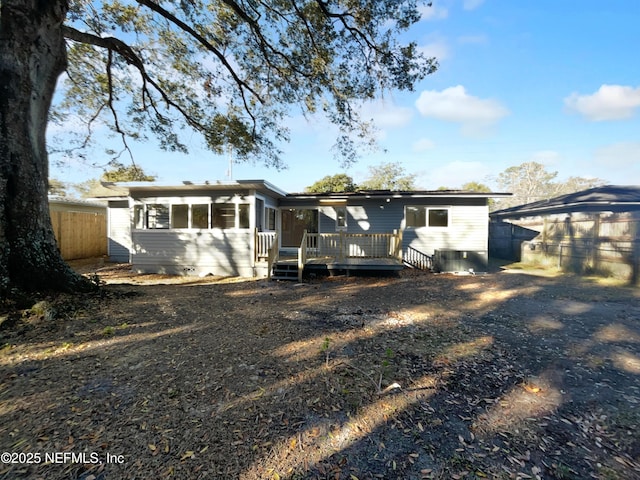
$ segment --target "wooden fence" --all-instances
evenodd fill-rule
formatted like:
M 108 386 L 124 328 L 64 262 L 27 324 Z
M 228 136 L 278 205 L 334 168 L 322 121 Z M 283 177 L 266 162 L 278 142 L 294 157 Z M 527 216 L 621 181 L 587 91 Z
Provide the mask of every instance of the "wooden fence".
M 102 213 L 67 211 L 51 211 L 51 219 L 54 232 L 60 252 L 65 260 L 70 260 L 103 256 L 107 254 L 107 229 L 106 214 Z
M 627 278 L 636 283 L 640 272 L 640 214 L 622 213 L 619 214 L 594 214 L 560 218 L 546 218 L 540 221 L 538 225 L 526 224 L 526 227 L 540 232 L 535 238 L 522 244 L 522 262 L 544 264 L 579 273 L 604 273 Z

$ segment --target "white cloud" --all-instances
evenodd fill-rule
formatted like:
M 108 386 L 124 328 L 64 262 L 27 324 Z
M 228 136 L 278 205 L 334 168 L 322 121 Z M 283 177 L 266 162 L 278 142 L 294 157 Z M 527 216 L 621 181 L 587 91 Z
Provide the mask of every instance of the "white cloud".
M 484 0 L 464 0 L 463 3 L 463 8 L 466 10 L 473 10 L 481 6 L 484 2 Z
M 604 84 L 596 92 L 590 95 L 580 95 L 577 93 L 573 93 L 564 100 L 565 105 L 571 110 L 581 114 L 590 120 L 596 121 L 617 120 L 627 119 L 633 116 L 637 108 L 640 107 L 640 87 L 635 88 L 627 86 L 613 85 L 608 85 Z
M 385 100 L 376 100 L 378 101 L 368 102 L 363 104 L 360 110 L 361 117 L 365 120 L 373 119 L 375 125 L 379 128 L 387 129 L 398 128 L 406 126 L 411 120 L 413 116 L 413 110 L 408 107 L 402 107 L 394 104 L 394 102 Z
M 446 41 L 441 39 L 437 39 L 428 44 L 424 45 L 418 47 L 418 52 L 429 58 L 434 57 L 440 62 L 450 57 L 450 49 Z
M 625 168 L 637 168 L 640 163 L 640 142 L 620 142 L 597 149 L 594 153 L 594 158 L 597 163 L 605 167 L 618 169 Z
M 441 91 L 426 90 L 421 93 L 416 103 L 416 107 L 423 116 L 461 124 L 465 132 L 470 133 L 481 131 L 491 126 L 510 113 L 499 101 L 491 99 L 483 99 L 469 95 L 463 86 L 454 86 Z
M 444 19 L 448 17 L 448 8 L 432 4 L 432 6 L 422 5 L 418 6 L 418 10 L 421 15 L 421 20 L 439 20 Z
M 434 148 L 435 147 L 435 143 L 431 140 L 426 138 L 420 138 L 420 139 L 413 143 L 412 146 L 412 150 L 413 152 L 420 153 Z

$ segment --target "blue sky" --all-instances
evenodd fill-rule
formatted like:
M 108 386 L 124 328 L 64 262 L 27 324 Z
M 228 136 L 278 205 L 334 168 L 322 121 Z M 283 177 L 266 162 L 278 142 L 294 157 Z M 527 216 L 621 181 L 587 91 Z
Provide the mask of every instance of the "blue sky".
M 377 122 L 380 151 L 366 154 L 354 165 L 344 170 L 330 151 L 335 137 L 331 126 L 320 118 L 307 121 L 296 115 L 289 120 L 292 142 L 282 146 L 287 170 L 280 171 L 257 164 L 233 164 L 233 179 L 265 179 L 289 192 L 297 192 L 326 175 L 346 172 L 357 182 L 367 178 L 368 166 L 397 161 L 413 176 L 419 189 L 456 188 L 469 181 L 479 181 L 497 188 L 491 179 L 508 167 L 531 161 L 542 163 L 562 180 L 571 176 L 598 177 L 612 184 L 640 184 L 640 27 L 640 2 L 634 0 L 584 1 L 434 0 L 432 8 L 423 8 L 423 18 L 406 37 L 416 41 L 424 53 L 437 57 L 441 68 L 417 85 L 414 92 L 390 92 L 383 98 L 363 106 L 363 112 Z M 229 159 L 204 150 L 195 134 L 190 141 L 190 155 L 163 152 L 153 144 L 132 145 L 136 162 L 166 185 L 184 181 L 228 180 Z M 81 165 L 52 162 L 51 175 L 63 181 L 75 182 L 99 177 L 100 171 Z

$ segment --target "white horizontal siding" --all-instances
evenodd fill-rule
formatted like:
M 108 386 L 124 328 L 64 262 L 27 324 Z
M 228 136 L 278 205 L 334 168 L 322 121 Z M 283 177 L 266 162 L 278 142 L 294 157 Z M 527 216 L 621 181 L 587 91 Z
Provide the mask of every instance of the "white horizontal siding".
M 253 276 L 252 231 L 213 230 L 189 232 L 154 230 L 134 230 L 132 234 L 132 266 L 136 271 L 177 273 L 203 275 L 209 274 L 218 275 L 228 275 Z
M 406 228 L 403 235 L 403 243 L 405 248 L 409 246 L 429 255 L 433 254 L 434 250 L 446 249 L 468 251 L 488 251 L 488 206 L 464 206 L 459 205 L 449 207 L 449 227 L 434 227 Z
M 130 258 L 131 239 L 130 216 L 130 211 L 127 202 L 120 202 L 121 205 L 115 206 L 112 205 L 108 210 L 108 225 L 109 229 L 108 236 L 108 253 L 110 261 L 119 262 L 129 262 Z

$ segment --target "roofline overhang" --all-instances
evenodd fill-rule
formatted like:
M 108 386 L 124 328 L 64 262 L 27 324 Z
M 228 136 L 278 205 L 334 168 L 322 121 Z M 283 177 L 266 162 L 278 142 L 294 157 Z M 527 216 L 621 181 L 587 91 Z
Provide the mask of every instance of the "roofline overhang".
M 286 199 L 303 200 L 344 200 L 352 198 L 365 199 L 388 198 L 434 198 L 453 197 L 458 198 L 462 197 L 469 198 L 506 198 L 512 196 L 512 193 L 490 192 L 447 191 L 404 191 L 400 192 L 394 191 L 377 191 L 373 192 L 361 191 L 362 192 L 326 193 L 293 193 L 287 195 Z
M 239 180 L 235 181 L 196 182 L 184 181 L 182 185 L 170 184 L 159 184 L 151 182 L 101 182 L 103 186 L 107 188 L 112 187 L 126 189 L 127 193 L 123 196 L 129 196 L 133 193 L 173 190 L 184 192 L 190 192 L 224 190 L 231 190 L 235 188 L 239 188 L 269 192 L 281 197 L 286 197 L 287 193 L 269 182 L 262 180 Z
M 554 214 L 571 213 L 576 212 L 576 208 L 579 207 L 581 211 L 618 211 L 622 209 L 631 210 L 640 209 L 640 202 L 627 202 L 603 201 L 601 202 L 573 202 L 561 205 L 533 207 L 529 208 L 508 209 L 495 211 L 490 213 L 490 217 L 509 218 L 517 218 L 535 216 L 543 214 Z

